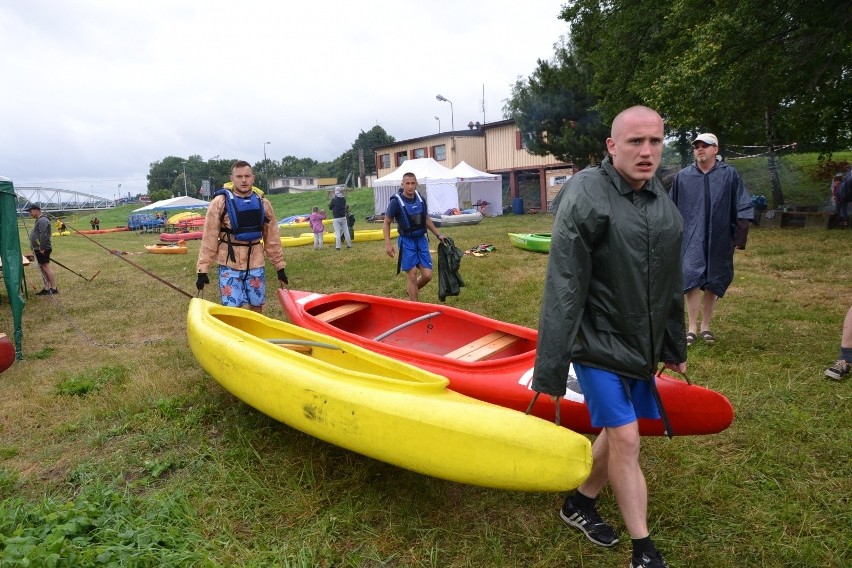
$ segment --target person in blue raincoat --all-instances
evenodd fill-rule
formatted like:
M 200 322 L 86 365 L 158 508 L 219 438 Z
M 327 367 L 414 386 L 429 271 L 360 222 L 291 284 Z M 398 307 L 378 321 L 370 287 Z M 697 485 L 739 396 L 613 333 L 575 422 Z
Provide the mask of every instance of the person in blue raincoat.
M 684 229 L 682 247 L 683 282 L 688 320 L 687 345 L 692 345 L 699 337 L 708 344 L 716 340 L 711 325 L 717 299 L 723 297 L 734 277 L 734 249 L 745 249 L 750 221 L 755 217 L 753 203 L 742 179 L 734 168 L 718 158 L 718 139 L 714 134 L 706 133 L 698 135 L 693 142 L 695 162 L 676 174 L 670 193 L 683 218 Z M 701 306 L 700 337 L 698 317 Z

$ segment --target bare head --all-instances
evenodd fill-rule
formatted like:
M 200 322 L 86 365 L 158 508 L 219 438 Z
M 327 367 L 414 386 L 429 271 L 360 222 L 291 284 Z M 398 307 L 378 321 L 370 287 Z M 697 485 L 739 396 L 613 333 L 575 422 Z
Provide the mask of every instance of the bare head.
M 633 189 L 641 189 L 648 180 L 652 179 L 661 161 L 664 138 L 663 118 L 653 109 L 643 106 L 633 106 L 618 114 L 613 121 L 610 136 L 606 142 L 608 151 L 611 156 L 614 167 Z
M 249 194 L 252 190 L 255 178 L 250 164 L 242 160 L 232 163 L 230 179 L 233 184 L 235 192 L 244 196 Z

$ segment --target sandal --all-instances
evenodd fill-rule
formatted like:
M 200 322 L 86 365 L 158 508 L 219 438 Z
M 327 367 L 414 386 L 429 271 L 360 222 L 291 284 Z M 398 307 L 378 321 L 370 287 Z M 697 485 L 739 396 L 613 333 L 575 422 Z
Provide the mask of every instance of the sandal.
M 716 338 L 712 332 L 708 330 L 701 332 L 701 337 L 704 342 L 708 344 L 712 344 L 714 343 Z
M 696 334 L 689 331 L 686 335 L 686 343 L 688 347 L 693 345 L 696 342 L 697 338 Z

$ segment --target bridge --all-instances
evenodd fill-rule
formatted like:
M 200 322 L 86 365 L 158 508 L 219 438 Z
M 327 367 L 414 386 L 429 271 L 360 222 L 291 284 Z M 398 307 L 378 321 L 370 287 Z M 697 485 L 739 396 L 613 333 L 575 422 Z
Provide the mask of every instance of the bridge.
M 16 208 L 19 215 L 26 214 L 27 208 L 33 204 L 39 205 L 44 212 L 52 214 L 62 214 L 71 212 L 92 211 L 111 209 L 115 207 L 115 200 L 75 191 L 40 187 L 27 187 L 15 186 L 15 192 L 17 196 Z

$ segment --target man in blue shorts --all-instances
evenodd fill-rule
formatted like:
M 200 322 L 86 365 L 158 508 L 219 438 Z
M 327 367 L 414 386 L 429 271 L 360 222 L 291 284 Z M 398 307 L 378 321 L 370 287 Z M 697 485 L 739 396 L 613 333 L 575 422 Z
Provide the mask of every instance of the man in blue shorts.
M 571 177 L 558 195 L 541 310 L 536 358 L 532 389 L 550 395 L 556 403 L 565 394 L 569 365 L 572 361 L 594 426 L 603 429 L 592 446 L 593 460 L 591 475 L 564 503 L 559 515 L 565 523 L 582 531 L 590 541 L 607 548 L 619 542 L 615 530 L 598 515 L 595 499 L 606 484 L 610 483 L 633 544 L 630 568 L 658 568 L 668 566 L 650 538 L 647 519 L 647 487 L 639 462 L 640 440 L 637 418 L 660 418 L 654 375 L 660 360 L 668 368 L 681 373 L 687 371 L 681 263 L 682 217 L 655 175 L 661 159 L 664 139 L 663 119 L 651 108 L 636 106 L 623 111 L 614 119 L 607 145 L 609 156 L 599 165 L 585 169 Z
M 427 234 L 430 230 L 442 242 L 444 237 L 440 234 L 429 216 L 426 201 L 416 190 L 418 183 L 415 174 L 409 172 L 403 175 L 402 190 L 391 197 L 384 218 L 383 231 L 387 255 L 393 258 L 396 252 L 390 239 L 391 221 L 397 221 L 399 235 L 398 239 L 399 255 L 397 274 L 401 270 L 407 274 L 407 293 L 410 301 L 418 301 L 419 290 L 432 279 L 433 267 Z
M 231 174 L 232 190 L 224 189 L 216 192 L 208 207 L 197 262 L 197 276 L 196 287 L 200 291 L 210 283 L 208 273 L 210 266 L 215 262 L 218 266 L 218 282 L 222 305 L 248 308 L 261 314 L 265 301 L 266 294 L 265 279 L 265 257 L 274 265 L 280 285 L 288 284 L 277 219 L 269 201 L 256 193 L 253 188 L 254 176 L 250 164 L 244 161 L 237 161 L 232 166 Z

